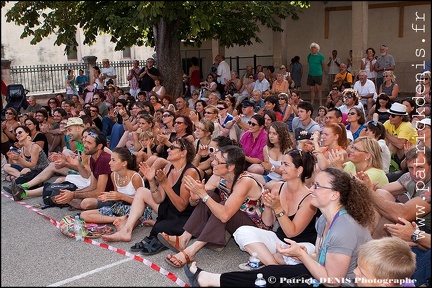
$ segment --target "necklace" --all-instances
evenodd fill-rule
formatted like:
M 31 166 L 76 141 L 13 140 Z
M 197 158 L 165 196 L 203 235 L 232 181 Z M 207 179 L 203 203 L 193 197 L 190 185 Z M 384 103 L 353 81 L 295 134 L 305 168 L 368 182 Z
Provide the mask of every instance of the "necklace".
M 128 179 L 128 175 L 123 176 L 125 177 L 120 177 L 120 176 L 117 172 L 117 181 L 119 186 L 123 186 L 127 183 Z
M 186 164 L 181 167 L 182 168 L 177 169 L 173 166 L 174 171 L 177 173 L 184 169 L 186 165 Z

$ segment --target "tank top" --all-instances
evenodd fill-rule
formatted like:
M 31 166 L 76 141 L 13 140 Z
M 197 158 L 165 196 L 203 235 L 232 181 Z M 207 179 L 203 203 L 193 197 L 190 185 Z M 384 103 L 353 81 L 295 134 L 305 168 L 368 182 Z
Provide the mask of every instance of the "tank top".
M 382 93 L 384 93 L 389 96 L 393 95 L 392 94 L 392 91 L 395 84 L 393 81 L 389 87 L 386 87 L 386 86 L 385 82 L 384 82 L 381 87 L 382 87 Z
M 361 132 L 364 128 L 365 128 L 367 127 L 363 124 L 361 125 L 360 125 L 358 129 L 353 133 L 352 132 L 353 136 L 353 139 L 356 140 L 359 136 Z M 350 125 L 349 123 L 346 127 L 346 130 L 350 130 Z
M 210 156 L 208 154 L 207 156 L 201 157 L 200 162 L 200 163 L 205 161 L 209 159 Z M 195 148 L 197 152 L 199 151 L 200 139 L 198 139 L 196 144 L 196 148 Z
M 119 184 L 117 182 L 118 177 L 118 173 L 116 172 L 114 172 L 114 184 L 116 185 L 117 191 L 125 195 L 133 198 L 136 192 L 136 190 L 134 186 L 133 187 L 132 179 L 137 175 L 139 176 L 142 182 L 142 186 L 144 187 L 144 181 L 140 175 L 136 172 L 133 174 L 129 182 L 126 186 L 119 186 Z
M 245 213 L 256 226 L 256 227 L 267 230 L 270 230 L 271 227 L 264 224 L 261 217 L 264 209 L 264 205 L 262 201 L 262 192 L 261 195 L 257 200 L 253 200 L 246 198 L 242 204 L 239 210 Z M 226 185 L 225 179 L 221 179 L 218 186 L 219 194 L 221 201 L 227 200 L 232 193 L 232 192 Z M 237 178 L 233 184 L 233 187 L 238 180 L 244 177 L 248 177 L 253 179 L 261 188 L 263 193 L 264 189 L 261 183 L 260 183 L 254 178 L 246 171 L 245 171 Z
M 266 145 L 265 147 L 268 157 L 270 164 L 272 164 L 275 168 L 279 168 L 281 166 L 282 162 L 281 160 L 275 160 L 271 158 L 269 152 L 268 153 L 268 148 Z M 282 179 L 281 175 L 273 171 L 268 173 L 267 176 L 273 180 L 277 180 L 278 181 Z
M 35 167 L 32 169 L 37 169 L 42 170 L 46 168 L 49 164 L 47 157 L 43 149 L 41 149 L 38 156 L 38 160 Z M 22 147 L 22 151 L 26 161 L 30 162 L 31 160 L 31 156 L 27 156 L 25 153 L 25 147 Z M 34 145 L 38 145 L 35 143 L 33 143 L 31 147 Z M 30 149 L 30 155 L 31 153 L 31 148 Z
M 200 84 L 200 70 L 198 69 L 193 71 L 192 70 L 191 77 L 189 83 L 192 86 L 198 87 Z
M 319 210 L 317 208 L 317 213 L 308 224 L 304 230 L 303 232 L 302 232 L 298 235 L 294 237 L 290 237 L 291 240 L 298 242 L 308 242 L 314 244 L 315 244 L 316 239 L 317 235 L 315 227 L 315 223 L 317 218 L 319 217 L 318 212 Z M 276 232 L 277 237 L 284 242 L 284 238 L 288 238 L 284 232 L 283 231 L 282 227 L 279 226 Z M 296 213 L 288 217 L 292 222 L 296 214 L 302 203 L 311 193 L 310 193 L 306 195 L 305 195 L 301 201 L 299 203 Z M 281 193 L 282 187 L 287 183 L 283 183 L 280 187 L 279 191 L 279 195 Z

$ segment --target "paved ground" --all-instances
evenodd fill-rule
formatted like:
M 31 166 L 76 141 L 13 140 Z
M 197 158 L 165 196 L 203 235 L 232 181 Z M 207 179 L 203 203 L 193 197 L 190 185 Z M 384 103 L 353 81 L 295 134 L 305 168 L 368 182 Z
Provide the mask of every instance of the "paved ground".
M 11 196 L 4 191 L 3 186 L 9 187 L 9 182 L 2 182 L 1 213 L 1 286 L 140 286 L 148 287 L 153 286 L 159 286 L 169 287 L 186 285 L 181 281 L 188 282 L 183 269 L 174 268 L 165 262 L 164 258 L 171 251 L 167 250 L 155 255 L 145 257 L 144 263 L 135 258 L 133 254 L 124 256 L 124 251 L 128 251 L 131 246 L 149 234 L 151 228 L 145 227 L 138 227 L 134 230 L 132 242 L 128 243 L 119 242 L 113 243 L 106 243 L 101 239 L 95 239 L 93 243 L 77 242 L 61 233 L 50 220 L 60 221 L 64 215 L 75 215 L 78 211 L 70 211 L 66 208 L 50 208 L 43 210 L 33 208 L 42 202 L 41 197 L 26 199 L 20 202 L 14 202 Z M 221 252 L 217 252 L 204 248 L 198 253 L 196 260 L 200 266 L 206 270 L 220 273 L 226 271 L 238 270 L 238 264 L 247 261 L 248 255 L 240 250 L 232 238 L 225 249 Z M 99 244 L 110 244 L 109 249 L 103 248 Z

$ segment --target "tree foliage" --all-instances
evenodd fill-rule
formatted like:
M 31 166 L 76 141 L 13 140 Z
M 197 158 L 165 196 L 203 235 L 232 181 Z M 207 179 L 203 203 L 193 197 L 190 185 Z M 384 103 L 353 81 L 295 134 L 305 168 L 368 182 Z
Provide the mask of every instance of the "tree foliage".
M 36 44 L 54 32 L 57 36 L 55 45 L 65 45 L 65 54 L 69 52 L 79 45 L 75 38 L 76 32 L 78 27 L 83 30 L 84 42 L 79 44 L 90 45 L 95 43 L 97 35 L 106 34 L 111 35 L 111 42 L 116 43 L 115 50 L 121 50 L 134 45 L 155 47 L 158 56 L 162 55 L 165 57 L 159 57 L 158 67 L 167 80 L 164 85 L 176 96 L 181 90 L 181 70 L 180 47 L 181 41 L 187 45 L 195 45 L 199 47 L 205 40 L 217 39 L 222 47 L 231 47 L 235 45 L 244 46 L 262 42 L 257 35 L 260 31 L 259 27 L 264 26 L 270 28 L 274 31 L 283 31 L 279 24 L 281 19 L 289 17 L 295 20 L 299 18 L 299 13 L 310 6 L 309 1 L 127 1 L 18 1 L 5 14 L 7 22 L 12 22 L 25 28 L 20 38 L 32 37 L 31 44 Z M 3 6 L 10 1 L 1 1 Z

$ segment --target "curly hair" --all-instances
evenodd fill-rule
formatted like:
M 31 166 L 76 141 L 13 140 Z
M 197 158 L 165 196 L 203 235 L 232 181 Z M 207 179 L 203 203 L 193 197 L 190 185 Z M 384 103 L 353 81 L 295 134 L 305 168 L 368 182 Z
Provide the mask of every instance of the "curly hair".
M 375 215 L 371 193 L 370 191 L 364 183 L 341 169 L 329 167 L 322 171 L 330 175 L 330 183 L 333 189 L 334 190 L 340 192 L 340 202 L 346 209 L 349 215 L 361 225 L 365 227 L 371 227 L 374 221 Z
M 283 153 L 290 149 L 294 146 L 289 134 L 289 130 L 287 125 L 283 122 L 276 121 L 271 123 L 269 129 L 274 128 L 278 136 L 280 148 L 280 152 Z M 270 142 L 269 137 L 269 133 L 267 133 L 267 146 L 270 148 L 274 148 L 274 144 Z

